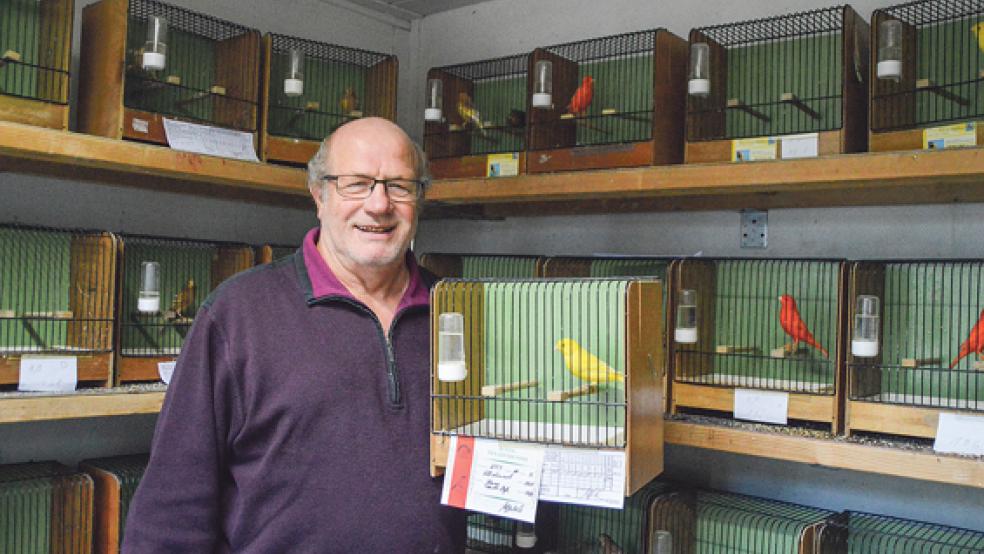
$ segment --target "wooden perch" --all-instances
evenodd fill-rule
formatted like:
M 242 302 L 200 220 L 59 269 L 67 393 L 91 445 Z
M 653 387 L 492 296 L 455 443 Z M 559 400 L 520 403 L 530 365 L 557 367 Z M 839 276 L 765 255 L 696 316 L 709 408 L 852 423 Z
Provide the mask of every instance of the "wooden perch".
M 586 384 L 573 389 L 554 391 L 548 391 L 547 400 L 553 402 L 561 402 L 576 397 L 594 393 L 598 391 L 598 385 L 594 384 Z
M 809 348 L 802 346 L 798 347 L 794 352 L 790 344 L 786 344 L 781 347 L 770 351 L 770 357 L 778 359 L 781 359 L 789 357 L 796 357 L 804 355 L 809 352 Z
M 754 353 L 759 351 L 759 348 L 754 346 L 719 345 L 717 345 L 715 351 L 716 353 L 721 354 L 750 353 Z
M 953 102 L 961 106 L 969 106 L 970 102 L 966 99 L 941 86 L 935 84 L 929 79 L 919 79 L 916 83 L 917 90 L 927 90 Z
M 305 105 L 304 111 L 318 111 L 320 108 L 320 102 L 316 101 L 308 101 Z
M 13 319 L 16 317 L 16 313 L 12 310 L 0 310 L 0 319 Z
M 176 101 L 176 105 L 180 106 L 189 103 L 203 99 L 213 95 L 225 96 L 226 90 L 223 86 L 217 85 L 213 85 L 209 91 L 201 91 L 188 98 Z
M 941 358 L 906 358 L 901 360 L 901 367 L 908 368 L 915 368 L 929 366 L 940 366 L 942 362 Z
M 515 390 L 519 390 L 538 386 L 539 382 L 538 380 L 529 380 L 527 381 L 523 381 L 497 385 L 486 385 L 481 388 L 481 395 L 485 397 L 494 397 Z
M 65 320 L 69 320 L 73 318 L 73 311 L 40 311 L 38 312 L 24 312 L 21 316 L 27 319 L 42 319 Z
M 780 102 L 787 103 L 792 105 L 805 113 L 810 117 L 816 120 L 821 119 L 821 114 L 808 106 L 794 94 L 789 92 L 781 94 Z
M 974 361 L 972 368 L 979 371 L 984 371 L 984 361 L 976 361 L 975 363 Z
M 12 50 L 6 50 L 0 58 L 0 68 L 8 62 L 20 62 L 22 58 L 20 53 L 16 51 Z
M 613 108 L 604 108 L 601 112 L 602 116 L 615 117 L 631 121 L 636 121 L 646 123 L 650 122 L 650 118 L 645 116 L 634 114 L 621 113 L 617 110 Z
M 181 86 L 181 77 L 177 75 L 168 75 L 166 78 L 166 83 L 168 84 Z
M 747 105 L 739 99 L 734 98 L 732 99 L 728 99 L 727 104 L 727 109 L 738 109 L 743 111 L 754 117 L 766 122 L 770 122 L 771 118 L 765 114 Z

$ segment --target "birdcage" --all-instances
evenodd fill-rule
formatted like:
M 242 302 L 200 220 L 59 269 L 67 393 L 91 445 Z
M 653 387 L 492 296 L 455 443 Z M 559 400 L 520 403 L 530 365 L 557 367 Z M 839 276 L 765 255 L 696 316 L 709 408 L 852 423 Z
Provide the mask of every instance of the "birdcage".
M 93 530 L 93 549 L 98 554 L 115 554 L 120 553 L 129 505 L 146 468 L 148 461 L 148 454 L 137 454 L 96 459 L 85 460 L 79 463 L 80 470 L 88 474 L 94 483 L 94 504 L 95 508 Z
M 472 279 L 479 278 L 532 278 L 542 276 L 545 259 L 537 256 L 515 255 L 478 255 L 426 253 L 420 255 L 419 260 L 420 266 L 430 271 L 439 277 L 455 277 Z
M 850 511 L 843 513 L 827 530 L 835 532 L 835 541 L 822 540 L 822 553 L 875 554 L 978 554 L 984 551 L 984 533 L 959 528 L 880 515 Z
M 396 56 L 275 34 L 267 34 L 264 38 L 264 74 L 262 152 L 265 160 L 305 165 L 317 151 L 322 140 L 344 123 L 364 117 L 380 117 L 395 121 L 398 63 Z
M 8 225 L 0 225 L 0 386 L 20 383 L 20 365 L 32 356 L 43 355 L 73 358 L 76 368 L 77 383 L 92 386 L 109 386 L 112 381 L 113 317 L 117 238 L 110 233 Z
M 872 16 L 871 124 L 870 147 L 872 151 L 930 149 L 983 144 L 976 120 L 984 117 L 984 68 L 984 34 L 981 22 L 984 17 L 984 3 L 979 1 L 937 0 L 921 0 L 875 10 Z
M 848 432 L 869 431 L 921 437 L 935 437 L 940 412 L 961 411 L 984 414 L 984 364 L 981 360 L 984 341 L 984 260 L 883 261 L 853 262 L 850 267 L 848 295 L 851 348 L 847 359 L 848 387 L 846 412 Z
M 682 88 L 686 70 L 687 42 L 664 29 L 657 29 L 604 37 L 535 49 L 531 61 L 530 153 L 527 166 L 528 173 L 680 163 L 683 159 L 684 94 Z M 544 83 L 552 83 L 551 90 L 546 93 L 541 92 Z
M 5 465 L 0 466 L 0 552 L 7 554 L 35 554 L 39 553 L 88 554 L 92 551 L 93 484 L 90 476 L 54 462 L 40 462 Z
M 285 257 L 293 255 L 297 251 L 298 247 L 296 246 L 269 244 L 258 246 L 255 250 L 255 257 L 257 265 L 267 264 Z
M 804 157 L 866 150 L 867 135 L 868 24 L 848 5 L 736 23 L 693 29 L 690 33 L 690 71 L 688 76 L 686 162 L 739 161 Z
M 85 132 L 102 136 L 168 144 L 163 121 L 167 118 L 225 128 L 253 134 L 255 144 L 259 87 L 260 35 L 258 31 L 202 14 L 153 0 L 102 0 L 83 8 L 79 103 L 79 129 Z
M 840 427 L 837 392 L 840 381 L 842 296 L 844 263 L 838 260 L 689 258 L 672 262 L 671 271 L 672 290 L 669 298 L 673 332 L 668 338 L 673 379 L 671 407 L 674 413 L 694 409 L 734 413 L 738 391 L 746 399 L 746 390 L 775 391 L 787 395 L 787 419 L 827 423 L 836 431 Z
M 74 2 L 70 0 L 0 0 L 0 119 L 63 130 L 68 128 L 70 67 Z
M 737 553 L 805 554 L 818 552 L 821 539 L 833 525 L 838 515 L 831 511 L 779 501 L 723 492 L 699 490 L 668 493 L 657 497 L 651 508 L 651 535 L 660 537 L 670 546 L 662 550 L 651 550 L 658 554 Z
M 120 286 L 117 382 L 155 381 L 160 379 L 161 366 L 175 361 L 198 310 L 210 293 L 227 278 L 254 265 L 254 251 L 249 245 L 145 236 L 123 235 L 122 240 L 122 269 Z
M 479 513 L 473 513 L 468 516 L 466 534 L 466 549 L 471 552 L 479 552 L 493 554 L 509 554 L 514 552 L 515 537 L 519 524 L 516 520 Z
M 530 55 L 524 54 L 431 69 L 428 74 L 424 132 L 424 148 L 429 161 L 431 173 L 434 178 L 509 176 L 525 172 L 525 161 L 527 118 L 527 74 Z
M 432 395 L 432 469 L 444 466 L 449 439 L 453 435 L 627 451 L 628 464 L 626 488 L 629 495 L 662 471 L 662 282 L 648 279 L 592 279 L 528 280 L 444 280 L 432 290 L 433 366 Z
M 615 553 L 630 554 L 670 554 L 666 534 L 652 534 L 651 510 L 658 498 L 663 495 L 670 494 L 674 487 L 666 483 L 653 481 L 626 499 L 622 509 L 616 509 L 568 504 L 563 504 L 559 506 L 558 552 L 573 554 Z

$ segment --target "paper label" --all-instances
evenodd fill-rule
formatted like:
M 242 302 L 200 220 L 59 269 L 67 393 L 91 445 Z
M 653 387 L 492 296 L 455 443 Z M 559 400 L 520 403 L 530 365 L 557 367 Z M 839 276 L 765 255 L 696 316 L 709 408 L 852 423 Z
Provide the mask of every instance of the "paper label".
M 442 504 L 510 518 L 532 523 L 535 519 L 540 480 L 543 468 L 544 449 L 542 445 L 453 436 L 451 440 L 441 499 Z
M 819 140 L 819 133 L 806 133 L 808 134 L 788 135 L 780 137 L 780 141 L 781 159 L 787 159 L 806 158 L 817 157 L 819 150 L 818 146 Z
M 771 160 L 777 159 L 777 145 L 778 141 L 773 137 L 762 137 L 758 138 L 737 139 L 732 141 L 732 146 L 731 161 L 736 162 L 750 161 Z
M 934 451 L 967 455 L 984 456 L 984 416 L 978 416 L 950 413 L 940 413 L 938 427 L 934 447 Z
M 788 416 L 788 404 L 789 394 L 785 392 L 742 389 L 734 389 L 734 418 L 767 423 L 786 424 Z
M 137 118 L 133 118 L 131 121 L 131 124 L 133 131 L 145 134 L 149 133 L 149 122 L 145 120 Z
M 169 384 L 174 371 L 176 364 L 175 360 L 170 362 L 158 362 L 158 371 L 161 379 L 165 384 Z
M 565 447 L 550 445 L 545 450 L 539 497 L 541 500 L 618 509 L 622 509 L 624 503 L 625 491 L 626 459 L 624 451 L 615 451 Z
M 77 366 L 77 358 L 70 356 L 61 357 L 49 356 L 22 356 L 20 363 L 18 391 L 53 392 L 69 392 L 76 390 L 78 377 Z
M 172 149 L 208 155 L 258 162 L 254 147 L 252 134 L 240 131 L 190 123 L 163 118 L 164 127 L 168 143 Z
M 519 153 L 507 153 L 503 154 L 489 154 L 487 157 L 486 169 L 487 169 L 486 177 L 496 177 L 515 176 L 519 174 Z
M 973 146 L 977 146 L 976 122 L 963 123 L 927 128 L 923 130 L 923 148 L 936 150 L 956 147 Z

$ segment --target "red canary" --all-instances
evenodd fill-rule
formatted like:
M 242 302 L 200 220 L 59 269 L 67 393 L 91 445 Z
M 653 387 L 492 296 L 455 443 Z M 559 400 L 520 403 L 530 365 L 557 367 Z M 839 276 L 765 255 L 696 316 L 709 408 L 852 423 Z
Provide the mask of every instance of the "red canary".
M 961 345 L 958 355 L 950 364 L 950 369 L 954 368 L 961 359 L 972 353 L 980 355 L 984 352 L 984 310 L 982 310 L 978 320 L 970 332 L 969 336 Z
M 587 111 L 593 99 L 593 85 L 594 81 L 591 76 L 585 76 L 580 85 L 573 95 L 567 107 L 568 112 L 573 114 L 580 115 Z
M 802 342 L 815 348 L 821 351 L 824 357 L 829 357 L 827 350 L 822 347 L 815 339 L 803 320 L 798 310 L 796 302 L 792 296 L 785 294 L 779 297 L 781 303 L 780 316 L 780 323 L 783 329 L 789 336 L 793 338 L 793 351 L 797 347 L 798 343 Z

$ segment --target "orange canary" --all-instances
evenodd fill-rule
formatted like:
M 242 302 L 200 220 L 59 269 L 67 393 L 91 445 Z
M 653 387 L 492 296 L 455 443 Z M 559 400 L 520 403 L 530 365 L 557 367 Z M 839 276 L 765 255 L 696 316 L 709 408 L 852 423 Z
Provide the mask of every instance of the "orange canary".
M 780 323 L 783 329 L 793 340 L 792 348 L 795 350 L 799 343 L 802 342 L 817 349 L 822 353 L 824 357 L 828 357 L 828 351 L 821 346 L 815 339 L 800 315 L 795 299 L 789 295 L 784 294 L 779 297 L 781 303 L 780 316 Z
M 591 76 L 585 76 L 581 84 L 575 92 L 567 106 L 567 112 L 577 115 L 580 115 L 587 111 L 593 99 L 593 89 L 594 81 Z
M 983 309 L 977 322 L 971 330 L 967 339 L 962 344 L 957 356 L 952 361 L 950 365 L 950 369 L 954 368 L 961 359 L 972 353 L 976 353 L 979 357 L 984 351 L 984 311 Z

